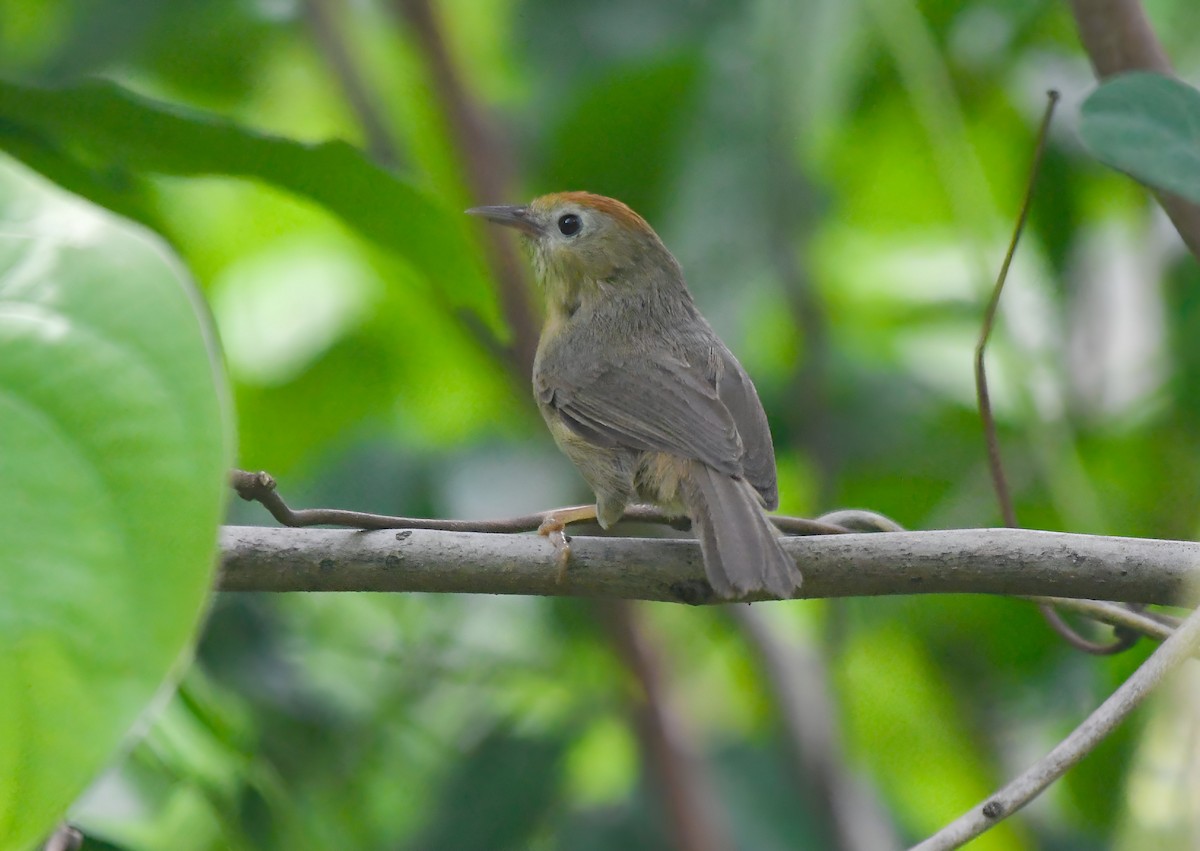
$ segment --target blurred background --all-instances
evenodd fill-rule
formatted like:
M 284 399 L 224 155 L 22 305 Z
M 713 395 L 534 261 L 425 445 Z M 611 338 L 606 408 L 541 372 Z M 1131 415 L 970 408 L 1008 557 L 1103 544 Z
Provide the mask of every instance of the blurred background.
M 1122 535 L 1195 538 L 1200 476 L 1200 271 L 1142 189 L 1088 159 L 1075 137 L 1078 105 L 1095 84 L 1066 4 L 1049 0 L 749 0 L 615 0 L 0 0 L 0 75 L 57 85 L 100 74 L 145 95 L 300 141 L 348 140 L 437 199 L 453 216 L 471 204 L 520 202 L 547 191 L 585 189 L 622 198 L 646 217 L 681 261 L 699 305 L 756 381 L 775 435 L 783 513 L 812 516 L 842 506 L 880 510 L 912 529 L 998 525 L 970 372 L 980 316 L 1018 208 L 1047 88 L 1063 94 L 1026 235 L 1009 281 L 990 358 L 992 391 L 1021 524 L 1036 528 Z M 936 830 L 1045 753 L 1146 657 L 1148 646 L 1105 660 L 1067 649 L 1027 602 L 979 597 L 919 597 L 761 604 L 750 610 L 461 596 L 225 595 L 216 600 L 192 671 L 146 736 L 75 808 L 91 848 L 146 849 L 881 849 L 908 844 Z M 321 206 L 251 179 L 147 177 L 144 208 L 199 281 L 217 322 L 236 398 L 241 467 L 271 471 L 292 506 L 332 506 L 415 516 L 489 518 L 587 501 L 592 495 L 549 439 L 528 392 L 528 360 L 540 307 L 514 240 L 461 217 L 481 282 L 428 279 Z M 1139 713 L 1034 806 L 971 846 L 982 849 L 1192 848 L 1181 779 L 1195 748 L 1173 734 L 1180 710 L 1162 702 Z M 1200 6 L 1189 0 L 1149 3 L 1154 25 L 1185 80 L 1200 76 Z M 230 523 L 270 523 L 259 507 L 236 504 Z

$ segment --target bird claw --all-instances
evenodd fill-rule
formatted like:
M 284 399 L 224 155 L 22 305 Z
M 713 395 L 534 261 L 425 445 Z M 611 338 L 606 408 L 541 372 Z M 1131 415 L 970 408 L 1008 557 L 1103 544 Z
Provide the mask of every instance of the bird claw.
M 560 584 L 565 580 L 571 557 L 570 537 L 565 534 L 566 524 L 582 520 L 595 519 L 596 515 L 594 506 L 581 506 L 574 508 L 564 509 L 547 513 L 537 530 L 538 534 L 549 539 L 556 552 L 556 564 L 558 568 L 555 582 Z
M 556 560 L 557 569 L 556 582 L 560 584 L 564 581 L 569 564 L 571 553 L 570 539 L 565 533 L 565 523 L 559 518 L 552 516 L 544 520 L 537 530 L 539 535 L 547 537 L 556 551 Z

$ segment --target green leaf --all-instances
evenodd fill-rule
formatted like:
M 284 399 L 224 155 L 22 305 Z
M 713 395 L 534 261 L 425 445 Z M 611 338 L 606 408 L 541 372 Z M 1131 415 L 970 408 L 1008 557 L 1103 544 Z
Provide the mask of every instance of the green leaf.
M 4 544 L 4 565 L 0 573 L 0 809 L 0 849 L 26 849 L 44 835 L 115 751 L 165 681 L 185 663 L 211 586 L 231 448 L 225 392 L 208 325 L 188 280 L 160 243 L 89 205 L 47 188 L 0 159 L 0 497 L 0 539 Z
M 1147 72 L 1135 72 L 1110 79 L 1093 92 L 1083 104 L 1080 132 L 1084 144 L 1097 159 L 1149 185 L 1200 203 L 1200 91 L 1174 78 Z
M 498 331 L 502 326 L 494 294 L 484 274 L 465 216 L 452 213 L 420 188 L 373 164 L 360 150 L 342 140 L 309 144 L 253 131 L 226 120 L 144 98 L 108 81 L 92 81 L 62 89 L 45 89 L 0 81 L 0 146 L 69 189 L 123 214 L 149 221 L 141 178 L 146 175 L 227 176 L 257 180 L 320 204 L 363 237 L 404 258 L 429 282 L 431 289 L 452 306 L 471 309 Z

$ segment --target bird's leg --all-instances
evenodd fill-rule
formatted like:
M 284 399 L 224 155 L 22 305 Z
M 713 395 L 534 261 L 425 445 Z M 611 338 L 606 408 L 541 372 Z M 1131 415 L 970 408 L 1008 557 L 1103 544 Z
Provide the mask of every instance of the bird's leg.
M 597 510 L 595 505 L 584 505 L 552 510 L 545 513 L 538 529 L 538 534 L 549 538 L 557 553 L 558 574 L 557 581 L 561 583 L 565 577 L 571 554 L 569 539 L 565 533 L 565 527 L 571 523 L 597 519 Z

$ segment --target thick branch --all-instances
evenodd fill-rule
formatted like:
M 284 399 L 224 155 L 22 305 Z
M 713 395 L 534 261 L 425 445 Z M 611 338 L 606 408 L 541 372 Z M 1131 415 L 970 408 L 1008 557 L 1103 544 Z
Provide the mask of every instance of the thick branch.
M 573 537 L 571 564 L 560 584 L 554 548 L 538 536 L 416 530 L 356 532 L 347 530 L 225 527 L 221 536 L 223 567 L 219 588 L 229 591 L 378 591 L 558 595 L 705 603 L 711 600 L 697 543 L 691 540 Z M 1165 604 L 1196 604 L 1200 577 L 1200 543 L 1096 536 L 1009 529 L 979 529 L 786 538 L 784 548 L 796 557 L 805 579 L 802 595 L 809 598 L 927 593 L 978 593 L 1050 596 Z

